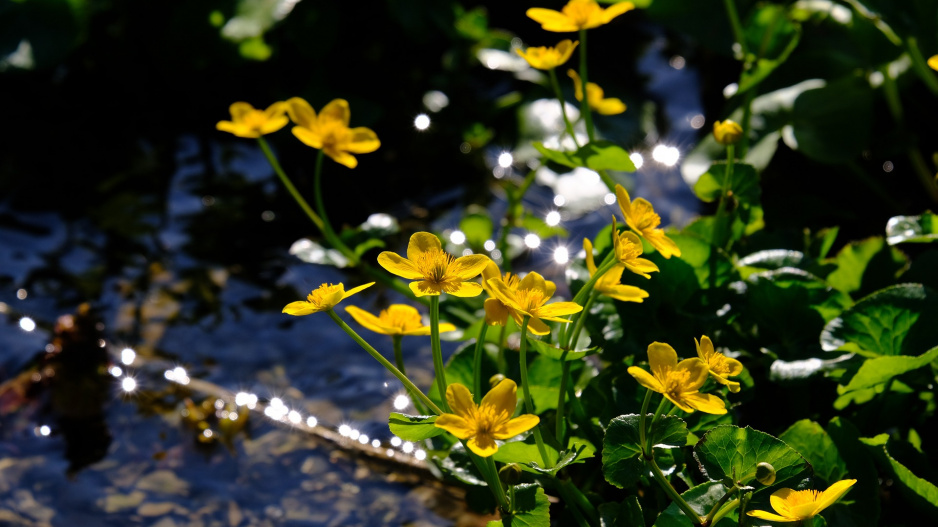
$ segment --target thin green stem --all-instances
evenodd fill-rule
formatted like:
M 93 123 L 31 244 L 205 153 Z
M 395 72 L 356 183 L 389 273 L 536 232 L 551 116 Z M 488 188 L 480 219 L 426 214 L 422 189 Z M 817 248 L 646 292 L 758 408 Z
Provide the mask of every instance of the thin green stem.
M 326 213 L 321 186 L 322 166 L 325 155 L 323 151 L 319 149 L 316 160 L 314 175 L 314 198 L 318 212 L 323 221 L 323 232 L 327 240 L 334 248 L 342 253 L 349 261 L 352 267 L 358 266 L 359 262 L 358 256 L 342 242 L 333 229 Z
M 473 389 L 474 399 L 477 404 L 481 402 L 482 384 L 481 374 L 482 364 L 482 355 L 484 351 L 485 336 L 489 325 L 483 321 L 478 335 L 474 352 L 473 371 Z
M 512 504 L 510 504 L 498 476 L 498 471 L 492 456 L 484 458 L 486 467 L 491 479 L 490 485 L 495 498 L 498 503 L 501 510 L 507 513 L 511 511 Z
M 565 445 L 564 437 L 565 413 L 565 406 L 567 386 L 569 381 L 570 367 L 570 361 L 564 360 L 568 352 L 564 351 L 562 355 L 562 373 L 555 419 L 555 436 L 562 446 Z
M 565 105 L 565 101 L 556 76 L 555 69 L 550 69 L 548 71 L 551 84 L 561 108 L 561 113 L 565 124 L 566 130 L 577 148 L 581 147 L 580 146 L 576 138 L 573 126 L 567 115 Z
M 402 352 L 402 335 L 392 335 L 392 343 L 395 359 L 396 366 L 402 373 L 406 375 L 405 365 L 404 364 Z
M 396 377 L 400 380 L 407 390 L 414 394 L 430 409 L 437 415 L 442 415 L 443 411 L 437 406 L 399 370 L 378 352 L 351 328 L 331 309 L 326 311 L 333 321 L 374 358 Z
M 571 484 L 569 480 L 559 481 L 556 489 L 563 499 L 564 503 L 568 505 L 568 510 L 574 518 L 578 525 L 582 527 L 598 524 L 598 515 L 595 509 L 576 487 Z M 590 522 L 584 516 L 584 514 L 589 517 Z
M 596 271 L 578 292 L 574 297 L 573 302 L 582 306 L 586 300 L 588 295 L 592 290 L 599 278 L 613 267 L 617 262 L 614 251 L 610 251 L 609 255 L 605 258 Z M 567 332 L 565 327 L 561 328 L 560 342 L 568 342 L 570 334 Z M 582 311 L 574 315 L 578 318 L 585 315 Z
M 293 184 L 283 170 L 266 141 L 263 137 L 258 137 L 257 140 L 268 161 L 283 184 L 297 203 L 315 225 L 322 231 L 324 230 L 324 224 L 322 219 L 312 209 Z
M 599 294 L 598 291 L 592 290 L 581 312 L 578 313 L 574 325 L 572 335 L 566 343 L 566 348 L 575 349 L 584 325 L 584 321 L 588 317 L 590 308 Z
M 640 445 L 642 449 L 643 458 L 647 458 L 651 456 L 651 452 L 647 449 L 646 432 L 646 425 L 648 408 L 652 397 L 653 391 L 646 388 L 646 394 L 643 401 L 640 416 L 639 430 L 640 440 Z
M 910 56 L 915 71 L 934 95 L 938 95 L 938 78 L 936 78 L 935 72 L 930 69 L 917 43 L 917 39 L 911 36 L 906 38 L 905 42 L 905 47 L 907 52 Z
M 748 54 L 748 47 L 746 41 L 745 35 L 734 0 L 724 0 L 724 3 L 727 13 L 734 35 L 735 40 L 738 43 L 743 54 L 743 59 L 745 60 Z
M 714 525 L 735 509 L 740 503 L 740 499 L 738 498 L 729 502 L 714 516 L 710 525 Z
M 446 381 L 440 341 L 439 324 L 439 295 L 432 295 L 430 299 L 431 339 L 431 348 L 435 372 L 435 378 L 439 395 L 444 409 L 448 412 L 450 411 L 446 399 L 447 382 Z
M 692 523 L 696 525 L 701 525 L 702 521 L 700 517 L 673 487 L 661 471 L 654 459 L 653 454 L 649 457 L 644 458 L 646 464 L 651 471 L 655 479 L 673 502 L 677 504 Z
M 711 509 L 709 513 L 705 519 L 703 525 L 708 526 L 713 524 L 714 518 L 718 512 L 731 496 L 739 491 L 739 488 L 735 485 L 727 491 L 721 498 Z
M 527 372 L 527 362 L 526 358 L 527 348 L 527 330 L 530 317 L 524 316 L 521 330 L 520 353 L 520 360 L 519 365 L 522 384 L 522 391 L 526 413 L 536 415 L 535 410 L 529 388 L 529 384 Z M 545 467 L 543 468 L 549 468 L 553 466 L 553 461 L 549 456 L 541 432 L 539 424 L 533 428 L 533 432 L 538 449 Z
M 583 100 L 581 106 L 581 112 L 583 115 L 586 126 L 587 133 L 590 143 L 594 140 L 595 133 L 588 96 L 588 92 L 587 88 L 588 84 L 587 51 L 587 33 L 585 29 L 579 29 L 580 43 L 579 47 L 580 51 L 579 57 L 580 61 L 579 65 Z
M 726 147 L 727 153 L 727 162 L 724 180 L 721 187 L 721 191 L 717 209 L 713 237 L 711 243 L 715 246 L 724 247 L 732 237 L 731 235 L 722 228 L 722 224 L 726 210 L 729 198 L 728 194 L 732 187 L 733 170 L 735 158 L 735 146 L 731 144 Z M 731 230 L 732 224 L 728 223 L 727 225 Z M 711 252 L 711 258 L 713 258 L 715 251 Z

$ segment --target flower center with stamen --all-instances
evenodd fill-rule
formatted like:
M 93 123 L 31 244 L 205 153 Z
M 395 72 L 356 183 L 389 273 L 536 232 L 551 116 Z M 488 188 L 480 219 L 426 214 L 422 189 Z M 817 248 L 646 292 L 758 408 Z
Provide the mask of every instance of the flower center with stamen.
M 711 371 L 722 375 L 730 372 L 731 368 L 725 356 L 718 354 L 714 354 L 708 358 L 708 367 Z
M 320 287 L 310 293 L 307 298 L 307 301 L 313 304 L 317 307 L 321 307 L 323 304 L 324 297 L 330 296 L 342 289 L 342 285 L 322 284 Z
M 254 130 L 260 130 L 263 125 L 267 123 L 268 119 L 263 111 L 255 109 L 247 113 L 243 118 L 243 123 L 249 126 Z
M 667 373 L 667 376 L 662 383 L 665 389 L 665 393 L 673 395 L 679 395 L 687 392 L 687 386 L 690 379 L 690 372 L 686 370 L 672 370 Z
M 573 20 L 576 25 L 583 26 L 588 22 L 591 15 L 598 7 L 592 0 L 575 0 L 570 2 L 562 8 L 562 12 Z
M 447 277 L 447 272 L 449 265 L 455 261 L 455 257 L 439 249 L 435 248 L 422 253 L 414 263 L 419 272 L 423 275 L 425 280 L 434 283 L 442 283 L 446 281 Z
M 407 331 L 422 327 L 422 322 L 419 313 L 408 310 L 398 309 L 389 309 L 380 311 L 379 320 L 390 327 L 396 328 L 402 331 Z
M 507 421 L 510 417 L 503 411 L 499 411 L 494 407 L 490 405 L 482 405 L 475 411 L 474 422 L 476 430 L 476 434 L 483 434 L 492 435 L 498 424 Z
M 522 308 L 526 312 L 533 315 L 537 312 L 538 308 L 546 301 L 543 291 L 532 289 L 519 289 L 516 293 L 515 298 L 517 302 Z
M 623 235 L 619 237 L 619 242 L 617 250 L 617 259 L 624 262 L 636 259 L 643 253 L 643 247 L 639 244 L 635 244 L 626 236 Z

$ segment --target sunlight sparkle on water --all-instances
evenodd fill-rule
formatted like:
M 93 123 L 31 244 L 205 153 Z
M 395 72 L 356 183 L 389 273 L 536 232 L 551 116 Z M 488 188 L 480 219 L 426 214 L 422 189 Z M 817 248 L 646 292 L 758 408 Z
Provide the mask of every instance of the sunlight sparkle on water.
M 556 226 L 560 224 L 561 218 L 559 211 L 551 211 L 546 215 L 545 220 L 546 224 L 550 226 Z
M 49 436 L 51 433 L 51 428 L 47 425 L 43 425 L 39 427 L 39 431 L 40 435 L 45 436 Z
M 32 332 L 36 328 L 36 324 L 34 320 L 28 317 L 24 317 L 19 320 L 19 325 L 21 329 L 28 332 Z
M 491 251 L 495 250 L 496 246 L 496 243 L 492 240 L 488 240 L 484 242 L 483 246 L 486 251 Z
M 18 289 L 16 293 L 16 297 L 21 300 L 23 300 L 27 298 L 28 294 L 28 292 L 24 289 Z
M 369 440 L 369 436 L 363 434 L 359 436 L 358 440 L 360 444 L 364 445 L 368 444 Z
M 410 442 L 404 442 L 402 446 L 402 451 L 409 454 L 413 452 L 414 450 L 414 444 Z
M 115 365 L 109 369 L 109 373 L 114 377 L 120 377 L 123 373 L 123 371 L 119 366 Z
M 166 370 L 164 373 L 164 377 L 168 380 L 184 385 L 187 385 L 190 381 L 186 371 L 183 367 L 178 366 L 171 370 Z
M 614 204 L 616 201 L 616 195 L 612 193 L 608 193 L 604 196 L 603 200 L 605 204 L 610 205 Z
M 502 152 L 498 157 L 498 165 L 503 168 L 507 168 L 511 166 L 514 160 L 512 154 L 508 152 Z
M 410 404 L 410 400 L 408 396 L 403 394 L 399 394 L 394 398 L 393 405 L 395 409 L 399 410 L 403 410 L 407 408 Z
M 401 438 L 396 436 L 393 436 L 390 441 L 391 445 L 395 447 L 399 447 L 401 446 L 403 442 Z
M 302 418 L 298 411 L 293 410 L 288 413 L 288 419 L 291 423 L 298 424 L 302 421 Z
M 361 433 L 359 430 L 355 429 L 351 429 L 348 435 L 349 438 L 353 440 L 358 440 L 359 436 L 360 437 Z
M 343 424 L 339 426 L 338 431 L 339 434 L 344 437 L 348 437 L 349 436 L 351 432 L 351 428 L 348 424 Z
M 317 426 L 318 422 L 317 418 L 313 416 L 309 416 L 306 421 L 307 426 L 309 427 L 313 427 Z
M 422 460 L 426 459 L 427 455 L 425 451 L 421 450 L 417 450 L 414 454 L 415 458 L 418 460 Z
M 379 448 L 381 445 L 381 441 L 377 439 L 373 439 L 371 443 L 372 447 L 377 448 Z
M 422 131 L 427 130 L 430 125 L 430 119 L 428 115 L 424 114 L 420 114 L 415 117 L 414 121 L 414 125 L 417 130 Z
M 674 166 L 678 161 L 680 157 L 680 151 L 675 147 L 659 144 L 653 149 L 652 156 L 654 160 L 669 167 Z
M 565 200 L 564 196 L 558 194 L 554 196 L 553 201 L 554 205 L 559 206 L 557 207 L 563 206 L 566 202 L 566 198 Z
M 121 384 L 123 391 L 128 393 L 132 392 L 136 389 L 137 385 L 136 381 L 131 377 L 126 377 L 122 380 Z
M 567 248 L 562 246 L 559 246 L 554 250 L 553 257 L 555 261 L 559 264 L 564 264 L 568 263 L 569 259 L 569 252 Z
M 531 249 L 535 249 L 539 247 L 541 243 L 540 237 L 533 233 L 528 233 L 524 238 L 524 242 L 527 247 Z
M 462 231 L 458 230 L 454 230 L 450 235 L 450 241 L 455 244 L 460 245 L 466 242 L 466 236 Z
M 207 429 L 203 431 L 203 436 L 207 438 L 211 438 L 213 435 L 213 431 L 209 429 Z
M 630 159 L 633 163 L 636 169 L 640 169 L 644 163 L 644 159 L 641 153 L 635 152 L 629 155 Z
M 124 348 L 121 352 L 121 362 L 126 365 L 132 365 L 136 357 L 136 353 L 133 349 L 129 348 Z

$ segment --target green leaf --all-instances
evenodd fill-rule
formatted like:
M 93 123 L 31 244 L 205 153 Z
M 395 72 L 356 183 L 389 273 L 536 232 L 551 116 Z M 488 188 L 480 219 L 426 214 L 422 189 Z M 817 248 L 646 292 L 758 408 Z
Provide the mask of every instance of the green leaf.
M 493 222 L 491 218 L 487 213 L 481 212 L 473 212 L 463 217 L 459 225 L 459 229 L 465 234 L 467 244 L 474 247 L 480 247 L 488 240 L 492 238 L 493 230 Z
M 544 341 L 532 338 L 529 338 L 528 341 L 532 349 L 542 355 L 558 361 L 571 361 L 578 360 L 586 356 L 598 353 L 601 348 L 595 347 L 584 350 L 573 351 L 555 347 Z
M 934 214 L 929 211 L 919 216 L 894 216 L 888 220 L 886 228 L 886 240 L 889 245 L 895 245 L 901 243 L 929 243 L 938 241 L 938 220 Z
M 805 458 L 782 441 L 768 434 L 748 427 L 742 428 L 731 425 L 720 425 L 704 434 L 694 448 L 694 455 L 698 462 L 703 473 L 713 481 L 720 481 L 728 477 L 756 487 L 754 495 L 769 490 L 769 493 L 784 487 L 795 488 L 804 480 L 812 475 L 812 468 Z M 762 461 L 770 464 L 776 469 L 776 482 L 770 486 L 763 486 L 754 481 L 757 466 Z
M 583 166 L 569 154 L 571 153 L 558 151 L 546 148 L 541 142 L 533 142 L 532 145 L 548 160 L 572 168 Z
M 846 293 L 852 294 L 856 293 L 865 294 L 884 287 L 894 284 L 896 276 L 907 266 L 908 260 L 901 252 L 894 248 L 888 246 L 882 238 L 876 237 L 861 241 L 850 243 L 843 247 L 835 257 L 824 262 L 836 265 L 836 269 L 826 276 L 826 281 L 835 288 Z
M 732 196 L 743 205 L 747 206 L 760 204 L 761 191 L 758 174 L 750 164 L 735 163 L 731 180 L 728 189 L 732 192 Z M 709 170 L 698 179 L 693 188 L 694 192 L 702 201 L 711 202 L 719 200 L 726 177 L 727 163 L 719 162 L 711 165 Z
M 842 512 L 849 516 L 856 525 L 867 527 L 877 526 L 880 514 L 880 492 L 879 477 L 873 460 L 860 440 L 858 430 L 848 421 L 839 417 L 835 417 L 828 423 L 827 431 L 839 454 L 845 462 L 849 477 L 858 480 L 852 489 L 851 494 L 854 504 Z
M 500 521 L 493 521 L 486 523 L 487 527 L 550 527 L 549 507 L 550 503 L 542 487 L 532 484 L 521 484 L 515 486 L 515 496 L 518 512 L 513 513 L 510 517 Z
M 568 236 L 567 230 L 562 227 L 548 225 L 545 220 L 541 218 L 528 213 L 525 213 L 520 224 L 523 228 L 535 234 L 542 239 L 545 239 L 556 236 Z
M 643 471 L 642 462 L 639 458 L 642 451 L 639 428 L 640 416 L 636 414 L 630 414 L 617 417 L 608 424 L 603 441 L 603 470 L 606 480 L 617 487 L 622 488 L 633 485 Z M 684 421 L 674 416 L 662 416 L 649 431 L 649 439 L 656 448 L 678 448 L 686 445 L 687 429 Z
M 373 248 L 384 248 L 385 244 L 383 240 L 371 238 L 355 246 L 354 251 L 355 255 L 360 257 L 367 251 Z
M 644 527 L 645 525 L 642 509 L 637 496 L 632 495 L 627 497 L 621 504 L 613 503 L 604 503 L 599 505 L 598 509 L 600 516 L 600 527 Z
M 906 489 L 907 494 L 911 494 L 912 500 L 918 508 L 927 512 L 933 519 L 938 517 L 938 487 L 928 481 L 917 476 L 905 466 L 890 455 L 887 448 L 884 445 L 883 449 L 887 460 L 902 488 Z
M 795 101 L 792 113 L 793 142 L 789 145 L 815 160 L 826 163 L 836 164 L 852 160 L 868 147 L 873 119 L 873 93 L 867 80 L 853 76 L 827 84 L 823 87 L 802 92 Z
M 816 475 L 829 485 L 844 478 L 847 472 L 846 465 L 829 435 L 819 424 L 806 418 L 795 423 L 778 437 L 798 452 L 811 463 Z
M 701 516 L 706 516 L 726 492 L 725 487 L 719 482 L 711 481 L 696 486 L 684 492 L 681 496 L 695 512 Z M 672 503 L 658 516 L 653 527 L 691 527 L 698 524 L 690 520 L 676 503 Z M 715 525 L 722 527 L 735 524 L 735 514 L 731 513 Z
M 525 464 L 535 471 L 541 474 L 554 475 L 561 469 L 571 464 L 575 463 L 578 458 L 588 449 L 588 445 L 582 444 L 577 449 L 573 449 L 560 452 L 557 463 L 549 469 L 543 468 L 536 462 L 526 463 Z
M 591 142 L 579 148 L 574 156 L 581 164 L 581 165 L 596 171 L 603 170 L 610 170 L 630 172 L 635 172 L 635 167 L 633 162 L 630 158 L 629 152 L 610 142 L 599 141 L 595 142 Z
M 391 412 L 389 418 L 389 428 L 392 433 L 404 440 L 413 442 L 423 440 L 440 435 L 446 431 L 433 425 L 438 416 L 413 416 L 395 412 Z
M 938 344 L 933 328 L 934 321 L 938 319 L 938 296 L 920 284 L 900 284 L 876 292 L 864 298 L 826 325 L 821 335 L 821 346 L 826 351 L 849 351 L 872 357 L 882 355 L 918 355 Z
M 858 371 L 850 380 L 840 393 L 843 394 L 837 399 L 851 399 L 850 394 L 855 391 L 873 388 L 889 381 L 894 377 L 929 365 L 938 358 L 938 346 L 917 357 L 903 356 L 887 356 L 868 359 L 863 363 Z
M 530 466 L 531 463 L 536 463 L 540 466 L 547 465 L 541 459 L 538 447 L 533 441 L 533 435 L 531 435 L 524 441 L 515 441 L 503 444 L 493 456 L 493 460 L 503 463 L 518 463 L 521 468 L 528 472 L 537 473 L 539 472 Z M 556 450 L 549 445 L 545 445 L 549 456 L 553 457 L 557 456 Z

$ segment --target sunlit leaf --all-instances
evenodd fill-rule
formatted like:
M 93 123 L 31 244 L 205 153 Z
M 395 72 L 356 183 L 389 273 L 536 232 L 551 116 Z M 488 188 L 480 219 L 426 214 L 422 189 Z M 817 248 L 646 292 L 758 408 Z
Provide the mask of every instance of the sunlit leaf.
M 701 517 L 705 517 L 727 491 L 721 482 L 710 481 L 696 486 L 686 491 L 681 495 L 690 507 Z M 689 519 L 676 503 L 671 503 L 659 516 L 653 525 L 657 527 L 692 527 L 700 524 Z M 736 515 L 734 510 L 714 526 L 725 527 L 736 525 Z
M 825 277 L 826 281 L 835 288 L 841 291 L 852 294 L 858 293 L 866 294 L 895 283 L 895 279 L 899 272 L 906 267 L 908 260 L 900 251 L 887 245 L 883 238 L 875 237 L 845 245 L 834 258 L 824 261 L 836 265 L 836 269 Z
M 843 389 L 841 399 L 853 392 L 873 388 L 889 381 L 894 377 L 929 365 L 938 358 L 938 346 L 917 357 L 905 356 L 887 356 L 867 359 L 861 366 L 858 372 L 854 375 Z
M 917 216 L 895 216 L 889 219 L 886 226 L 886 236 L 887 242 L 891 245 L 895 245 L 901 243 L 928 243 L 938 241 L 938 220 L 934 214 L 930 212 Z
M 391 412 L 389 418 L 389 427 L 391 432 L 395 435 L 406 441 L 416 442 L 440 435 L 446 431 L 433 425 L 438 416 L 413 416 L 395 412 Z
M 595 347 L 583 350 L 574 351 L 561 349 L 550 344 L 542 340 L 530 338 L 528 340 L 532 350 L 536 351 L 542 355 L 558 361 L 572 361 L 580 359 L 586 356 L 598 353 L 599 348 Z
M 520 484 L 515 486 L 515 510 L 508 524 L 509 527 L 550 527 L 549 507 L 550 503 L 542 487 L 532 484 Z M 504 520 L 487 522 L 487 527 L 501 527 L 505 526 Z
M 467 244 L 473 247 L 480 247 L 488 240 L 492 239 L 493 229 L 493 222 L 489 214 L 480 212 L 471 212 L 464 216 L 459 225 L 459 229 L 465 234 Z

